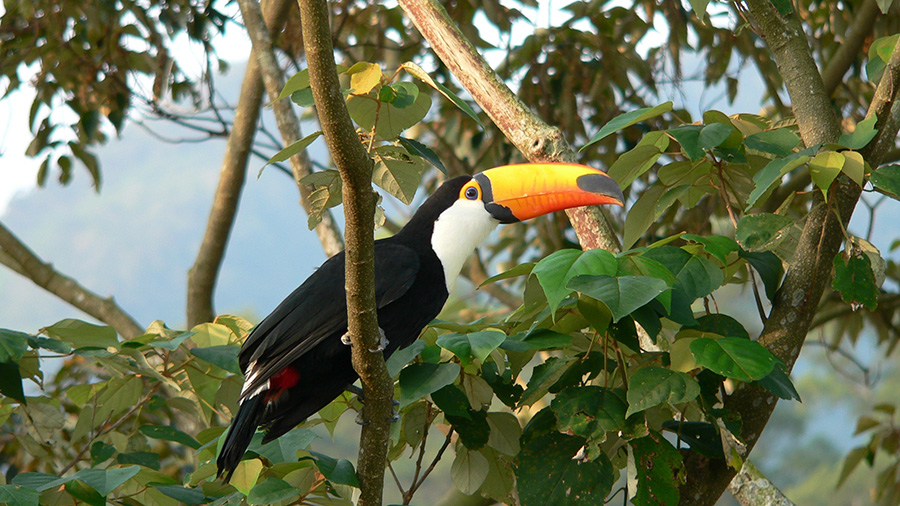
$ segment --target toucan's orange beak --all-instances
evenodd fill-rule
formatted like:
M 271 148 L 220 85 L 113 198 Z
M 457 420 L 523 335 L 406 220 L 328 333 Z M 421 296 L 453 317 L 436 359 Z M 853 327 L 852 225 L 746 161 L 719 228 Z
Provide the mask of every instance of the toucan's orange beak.
M 556 211 L 579 206 L 613 204 L 623 206 L 624 196 L 617 183 L 604 172 L 584 165 L 561 163 L 537 163 L 501 166 L 476 174 L 461 192 L 461 197 L 465 196 L 468 186 L 477 186 L 478 193 L 491 215 L 502 223 L 522 221 Z

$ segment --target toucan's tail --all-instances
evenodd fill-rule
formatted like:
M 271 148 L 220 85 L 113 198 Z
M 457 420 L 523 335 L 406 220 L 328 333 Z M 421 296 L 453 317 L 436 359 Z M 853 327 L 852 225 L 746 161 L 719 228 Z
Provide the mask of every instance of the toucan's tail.
M 217 477 L 225 476 L 224 481 L 228 482 L 250 443 L 265 409 L 264 392 L 243 401 L 240 405 L 237 413 L 232 422 L 217 460 Z

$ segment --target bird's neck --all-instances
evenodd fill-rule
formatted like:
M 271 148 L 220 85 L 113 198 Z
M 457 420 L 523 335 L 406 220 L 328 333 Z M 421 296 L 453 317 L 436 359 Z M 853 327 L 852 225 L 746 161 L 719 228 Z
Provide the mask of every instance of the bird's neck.
M 467 201 L 461 200 L 448 209 L 435 221 L 431 239 L 431 246 L 443 267 L 447 291 L 451 292 L 464 263 L 478 245 L 482 243 L 500 222 L 489 217 L 480 201 Z

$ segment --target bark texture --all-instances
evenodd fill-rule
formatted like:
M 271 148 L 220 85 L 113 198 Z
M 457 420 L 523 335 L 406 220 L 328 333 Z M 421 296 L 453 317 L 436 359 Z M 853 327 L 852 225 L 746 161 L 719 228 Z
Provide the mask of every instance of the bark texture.
M 357 469 L 361 492 L 358 506 L 380 506 L 382 502 L 393 393 L 393 382 L 387 371 L 382 353 L 367 351 L 378 348 L 379 339 L 374 286 L 374 214 L 377 197 L 371 186 L 373 163 L 361 143 L 348 113 L 336 73 L 326 0 L 300 0 L 303 39 L 307 54 L 311 86 L 320 124 L 334 161 L 341 174 L 346 226 L 346 282 L 349 335 L 353 346 L 353 366 L 360 377 L 366 401 L 363 410 L 363 420 L 367 423 L 362 426 Z

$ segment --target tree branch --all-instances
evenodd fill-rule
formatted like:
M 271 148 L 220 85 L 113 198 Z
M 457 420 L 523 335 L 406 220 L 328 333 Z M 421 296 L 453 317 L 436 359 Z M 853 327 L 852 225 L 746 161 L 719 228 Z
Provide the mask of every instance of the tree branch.
M 829 191 L 830 202 L 826 203 L 821 192 L 816 192 L 798 245 L 759 341 L 783 361 L 789 371 L 793 367 L 817 310 L 823 291 L 831 276 L 831 264 L 842 242 L 842 229 L 849 221 L 862 189 L 843 175 L 835 180 Z M 812 59 L 797 14 L 781 17 L 767 0 L 746 0 L 772 52 L 789 93 L 803 140 L 807 146 L 838 141 L 839 129 L 824 85 Z M 734 471 L 723 462 L 707 459 L 694 452 L 684 454 L 688 480 L 681 489 L 680 504 L 713 505 L 734 476 Z M 766 425 L 777 402 L 773 394 L 757 386 L 744 386 L 725 399 L 725 408 L 739 414 L 742 422 L 741 437 L 748 450 L 752 449 Z M 900 70 L 900 52 L 895 50 L 869 111 L 891 109 L 896 91 L 885 93 L 895 87 Z M 873 166 L 879 164 L 877 154 L 863 149 L 862 153 Z M 893 135 L 885 128 L 879 135 Z M 884 121 L 893 116 L 884 114 Z
M 51 264 L 45 263 L 0 222 L 0 262 L 71 305 L 115 329 L 117 333 L 126 339 L 132 339 L 144 334 L 143 329 L 135 320 L 116 304 L 112 297 L 103 298 L 82 286 L 73 279 L 55 270 Z
M 728 490 L 737 501 L 743 506 L 795 506 L 788 498 L 748 459 L 743 465 L 741 470 L 730 483 Z
M 392 409 L 393 382 L 387 371 L 382 353 L 368 351 L 378 348 L 380 339 L 376 312 L 374 282 L 374 214 L 377 197 L 371 186 L 373 163 L 360 142 L 347 110 L 335 69 L 327 4 L 325 0 L 300 0 L 303 42 L 306 50 L 312 91 L 320 124 L 335 163 L 342 177 L 346 236 L 346 284 L 348 319 L 348 331 L 352 344 L 353 367 L 360 377 L 366 401 L 362 413 L 367 424 L 362 426 L 357 470 L 361 491 L 358 506 L 381 506 Z
M 254 0 L 238 0 L 246 28 L 253 44 L 253 51 L 268 95 L 272 103 L 277 125 L 285 147 L 301 139 L 302 135 L 297 117 L 289 100 L 276 100 L 284 86 L 285 80 L 283 71 L 276 59 L 270 32 L 266 26 L 259 3 Z M 343 241 L 340 230 L 329 209 L 321 213 L 321 220 L 315 229 L 320 241 L 327 256 L 333 256 L 343 249 Z M 312 172 L 312 164 L 305 150 L 290 158 L 291 171 L 300 193 L 300 204 L 308 215 L 311 210 L 309 199 L 312 188 L 300 181 Z M 285 0 L 278 0 L 280 9 L 279 18 L 286 16 L 287 7 L 291 4 Z
M 576 155 L 557 127 L 549 126 L 530 110 L 506 85 L 498 74 L 493 70 L 465 37 L 437 0 L 400 0 L 399 3 L 440 59 L 509 140 L 532 162 L 575 162 Z M 616 252 L 622 249 L 607 212 L 598 206 L 570 209 L 566 211 L 584 249 L 601 248 Z
M 843 38 L 842 42 L 822 72 L 822 78 L 826 93 L 831 96 L 842 81 L 843 76 L 853 63 L 858 61 L 864 43 L 872 30 L 878 9 L 876 0 L 865 0 L 856 14 L 852 24 Z
M 253 147 L 253 140 L 257 127 L 263 95 L 263 86 L 255 51 L 251 51 L 241 88 L 239 100 L 235 111 L 233 127 L 228 138 L 219 182 L 216 190 L 205 233 L 195 261 L 188 273 L 187 308 L 187 323 L 189 328 L 203 322 L 212 321 L 215 316 L 213 301 L 215 285 L 236 215 L 242 189 L 246 175 L 247 162 Z M 270 25 L 284 24 L 285 16 L 276 16 L 278 10 L 274 2 L 285 5 L 287 0 L 273 0 L 266 5 L 266 12 Z

